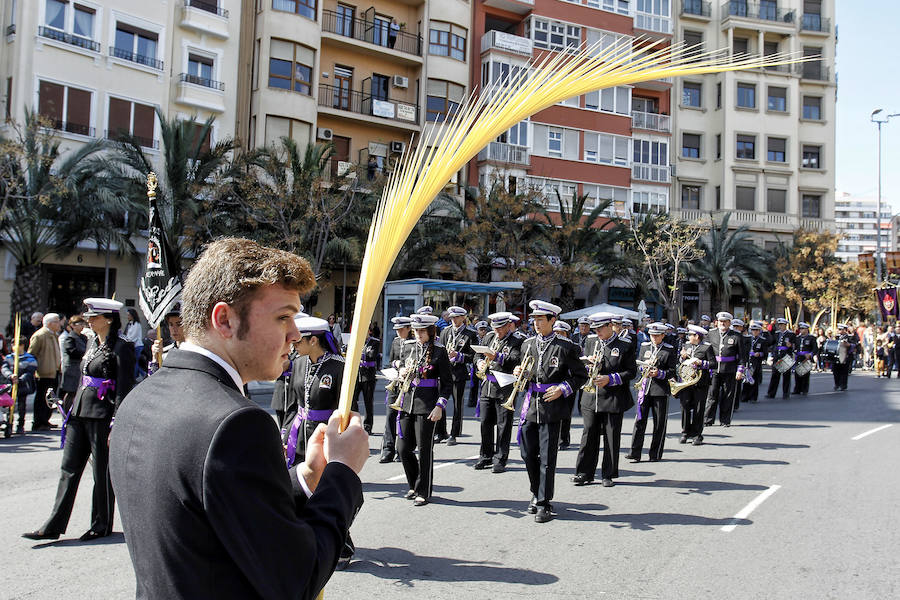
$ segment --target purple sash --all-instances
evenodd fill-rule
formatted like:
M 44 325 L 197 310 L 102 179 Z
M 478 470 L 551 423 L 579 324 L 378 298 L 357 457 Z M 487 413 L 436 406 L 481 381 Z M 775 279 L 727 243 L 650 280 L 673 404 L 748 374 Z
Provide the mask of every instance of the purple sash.
M 378 364 L 374 361 L 361 361 L 360 363 L 360 367 L 367 368 L 375 368 Z
M 738 357 L 736 356 L 718 356 L 717 358 L 718 362 L 732 362 L 736 361 Z
M 299 407 L 298 412 L 292 423 L 288 439 L 286 451 L 286 457 L 287 467 L 289 468 L 293 465 L 296 454 L 300 428 L 304 421 L 322 421 L 327 422 L 334 411 L 330 409 L 324 410 L 309 410 L 304 407 Z
M 522 406 L 520 414 L 520 422 L 517 434 L 517 443 L 521 446 L 521 440 L 523 424 L 526 420 L 527 414 L 530 404 L 532 394 L 541 394 L 557 384 L 552 383 L 544 384 L 539 384 L 531 383 L 528 387 Z
M 116 381 L 109 379 L 105 379 L 83 375 L 81 379 L 81 385 L 85 387 L 92 387 L 98 390 L 97 394 L 99 399 L 105 400 L 108 392 L 114 392 L 116 388 Z
M 63 418 L 61 428 L 60 449 L 63 449 L 65 445 L 67 428 L 67 424 L 70 418 L 72 411 L 74 408 L 74 400 L 72 406 L 69 411 L 65 411 L 62 401 L 61 401 L 56 404 Z

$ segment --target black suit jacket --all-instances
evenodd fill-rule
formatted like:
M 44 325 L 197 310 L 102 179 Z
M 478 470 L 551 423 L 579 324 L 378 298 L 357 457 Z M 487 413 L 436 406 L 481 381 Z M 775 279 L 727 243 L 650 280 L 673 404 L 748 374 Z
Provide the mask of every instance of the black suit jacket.
M 597 371 L 598 375 L 610 375 L 612 380 L 604 387 L 600 388 L 594 393 L 584 392 L 581 397 L 581 404 L 582 410 L 591 410 L 598 412 L 623 413 L 634 405 L 631 382 L 635 377 L 637 370 L 633 346 L 630 340 L 626 340 L 615 335 L 608 342 L 601 355 L 601 363 Z M 597 335 L 592 334 L 587 337 L 585 348 L 585 356 L 592 357 L 595 353 L 600 340 Z
M 240 393 L 228 373 L 213 361 L 197 353 L 173 349 L 161 369 L 134 389 L 118 411 L 110 442 L 110 472 L 135 573 L 138 599 L 201 599 L 314 598 L 334 570 L 349 527 L 362 502 L 361 481 L 349 467 L 335 462 L 326 467 L 315 493 L 307 500 L 296 480 L 296 472 L 287 470 L 281 442 L 273 418 Z

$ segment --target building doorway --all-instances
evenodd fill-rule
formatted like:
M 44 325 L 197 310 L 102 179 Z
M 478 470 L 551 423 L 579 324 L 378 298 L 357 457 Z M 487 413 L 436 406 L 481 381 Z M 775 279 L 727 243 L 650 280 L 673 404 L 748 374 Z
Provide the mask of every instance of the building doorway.
M 69 316 L 79 313 L 85 298 L 104 296 L 104 269 L 100 268 L 59 265 L 44 265 L 45 277 L 48 284 L 48 298 L 47 306 L 49 311 L 57 312 L 65 316 Z M 116 272 L 115 268 L 109 268 L 109 291 L 110 295 L 116 290 Z

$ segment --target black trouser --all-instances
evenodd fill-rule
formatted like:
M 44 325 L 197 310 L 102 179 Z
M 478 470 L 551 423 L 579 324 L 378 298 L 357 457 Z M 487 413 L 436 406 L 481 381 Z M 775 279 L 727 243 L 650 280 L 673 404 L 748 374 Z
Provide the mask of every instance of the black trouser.
M 462 422 L 463 418 L 463 408 L 464 394 L 467 380 L 465 379 L 453 382 L 452 391 L 454 411 L 452 417 L 450 433 L 450 437 L 457 437 L 461 435 Z M 441 418 L 437 423 L 435 429 L 435 434 L 442 438 L 447 438 L 447 411 L 444 410 Z
M 531 493 L 536 500 L 536 504 L 542 506 L 548 506 L 554 495 L 554 483 L 559 441 L 560 422 L 545 422 L 539 423 L 527 420 L 522 426 L 522 436 L 520 450 L 529 478 Z
M 733 411 L 739 410 L 739 408 L 742 396 L 744 383 L 743 380 L 739 381 L 736 380 L 734 389 L 733 398 Z
M 664 449 L 667 423 L 667 416 L 668 396 L 646 396 L 640 408 L 641 417 L 636 417 L 633 432 L 631 451 L 631 456 L 635 458 L 641 457 L 647 423 L 651 411 L 653 416 L 653 426 L 651 443 L 649 451 L 649 460 L 658 460 L 662 455 Z
M 46 403 L 46 395 L 48 390 L 57 386 L 57 377 L 43 378 L 37 379 L 33 411 L 33 425 L 44 425 L 49 424 L 52 410 Z
M 782 374 L 773 366 L 771 373 L 770 383 L 768 387 L 767 395 L 770 397 L 776 396 L 779 380 L 782 380 L 782 387 L 783 395 L 789 395 L 790 391 L 790 387 L 791 371 L 789 370 Z
M 570 432 L 571 428 L 572 416 L 573 411 L 576 404 L 580 405 L 583 390 L 579 389 L 576 394 L 572 394 L 562 400 L 568 403 L 567 417 L 561 421 L 560 440 L 561 444 L 569 445 L 571 442 Z
M 803 376 L 799 376 L 794 374 L 795 381 L 793 393 L 798 394 L 807 394 L 809 390 L 809 387 L 811 375 L 810 372 Z
M 678 396 L 682 409 L 682 434 L 690 438 L 701 436 L 703 431 L 705 415 L 705 409 L 709 386 L 708 382 L 706 385 L 697 384 L 684 389 L 680 392 Z
M 52 513 L 41 529 L 47 534 L 65 534 L 69 522 L 80 480 L 89 457 L 93 457 L 93 484 L 91 530 L 103 534 L 111 533 L 113 520 L 114 497 L 108 474 L 108 440 L 110 428 L 110 419 L 87 419 L 72 416 L 68 421 L 66 429 L 66 440 L 62 458 L 60 479 Z
M 707 397 L 705 416 L 705 424 L 710 425 L 715 421 L 717 409 L 719 413 L 719 423 L 730 425 L 732 413 L 732 405 L 733 393 L 736 381 L 735 377 L 736 373 L 714 373 L 712 374 L 710 387 Z
M 27 398 L 28 394 L 23 388 L 25 387 L 20 384 L 20 389 L 17 394 L 16 403 L 16 409 L 18 413 L 18 426 L 24 427 L 27 409 Z M 9 426 L 12 426 L 12 420 L 11 418 Z M 37 396 L 35 396 L 36 400 Z M 70 402 L 69 406 L 71 406 Z
M 365 407 L 364 428 L 371 433 L 374 421 L 374 394 L 376 381 L 373 377 L 371 380 L 362 380 L 358 381 L 354 392 L 354 396 L 351 408 L 354 412 L 359 412 L 359 405 L 358 403 L 359 395 L 362 394 Z
M 433 451 L 435 423 L 424 414 L 417 414 L 413 415 L 403 412 L 400 419 L 400 429 L 397 440 L 397 451 L 400 455 L 409 488 L 415 491 L 417 495 L 428 499 L 432 494 L 433 471 Z M 418 445 L 419 452 L 417 458 L 415 451 Z
M 841 363 L 835 362 L 832 367 L 834 380 L 834 384 L 835 388 L 846 389 L 848 384 L 849 371 L 850 371 L 848 363 Z
M 385 424 L 382 442 L 382 457 L 393 459 L 395 452 L 396 424 L 398 411 L 389 407 L 397 399 L 397 394 L 386 390 L 386 398 L 385 403 L 386 409 L 386 415 Z
M 757 402 L 759 387 L 763 376 L 762 362 L 752 367 L 753 371 L 752 372 L 754 383 L 750 385 L 745 379 L 742 386 L 742 402 Z
M 502 398 L 490 398 L 480 397 L 481 436 L 480 459 L 485 460 L 491 460 L 493 465 L 505 466 L 508 460 L 514 412 L 506 409 L 500 405 L 506 401 Z
M 576 461 L 575 473 L 584 475 L 590 480 L 594 479 L 598 463 L 601 438 L 603 442 L 603 457 L 601 465 L 601 479 L 613 479 L 619 477 L 618 470 L 623 413 L 597 412 L 590 410 L 582 410 L 584 425 L 580 446 Z
M 477 405 L 478 399 L 480 395 L 481 381 L 473 375 L 470 379 L 469 384 L 469 392 L 468 407 L 473 408 Z

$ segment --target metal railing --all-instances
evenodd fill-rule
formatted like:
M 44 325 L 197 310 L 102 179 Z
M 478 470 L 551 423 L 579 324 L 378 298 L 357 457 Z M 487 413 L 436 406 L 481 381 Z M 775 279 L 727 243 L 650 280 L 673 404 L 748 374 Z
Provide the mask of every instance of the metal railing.
M 323 10 L 322 19 L 322 27 L 323 31 L 366 42 L 382 47 L 417 56 L 422 56 L 422 36 L 408 33 L 383 21 L 375 22 L 362 19 L 348 17 L 329 10 Z
M 16 33 L 16 24 L 14 23 L 7 26 L 6 31 L 6 35 L 8 36 L 12 35 Z
M 225 18 L 229 18 L 229 11 L 219 7 L 217 2 L 206 0 L 184 0 L 184 6 L 196 8 Z
M 730 0 L 722 5 L 723 15 L 776 22 L 794 23 L 795 19 L 795 11 L 779 8 L 776 2 L 750 2 L 743 0 Z
M 114 47 L 109 47 L 109 54 L 114 57 L 150 67 L 159 70 L 163 70 L 164 66 L 164 62 L 155 58 L 138 54 L 137 54 L 129 50 L 126 50 Z
M 198 85 L 221 91 L 225 90 L 225 83 L 186 73 L 180 73 L 180 81 L 184 83 L 189 83 Z
M 632 178 L 638 180 L 648 181 L 662 183 L 668 183 L 670 178 L 670 166 L 665 166 L 637 163 L 633 163 Z
M 637 111 L 632 111 L 632 129 L 642 129 L 665 132 L 671 132 L 671 117 L 667 115 Z
M 697 16 L 710 17 L 711 11 L 711 6 L 710 2 L 703 0 L 683 0 L 681 14 L 693 15 Z
M 95 137 L 95 128 L 83 124 L 68 122 L 60 120 L 52 120 L 50 126 L 52 129 L 90 137 Z
M 38 26 L 38 33 L 39 36 L 58 41 L 85 49 L 95 52 L 100 52 L 100 43 L 83 37 L 70 34 L 59 30 L 44 26 Z
M 490 142 L 487 146 L 480 151 L 477 158 L 481 161 L 486 160 L 529 166 L 530 162 L 529 147 L 499 142 Z
M 830 71 L 829 67 L 813 62 L 812 62 L 795 65 L 795 73 L 799 75 L 802 79 L 821 81 L 830 81 Z
M 746 226 L 751 228 L 756 227 L 776 227 L 788 229 L 794 229 L 801 228 L 811 230 L 823 230 L 834 224 L 833 220 L 810 217 L 804 217 L 792 214 L 768 212 L 751 210 L 727 209 L 712 210 L 677 208 L 670 211 L 671 215 L 683 221 L 699 221 L 711 217 L 715 221 L 720 222 L 725 215 L 730 215 L 729 226 L 734 227 Z
M 800 23 L 800 29 L 804 31 L 812 31 L 816 32 L 829 33 L 831 29 L 830 24 L 830 19 L 824 18 L 819 14 L 803 14 Z
M 139 143 L 143 147 L 155 149 L 159 149 L 159 140 L 136 135 L 122 130 L 111 131 L 109 130 L 105 130 L 104 135 L 105 138 L 112 141 L 123 141 L 124 139 L 129 137 Z
M 481 39 L 481 52 L 485 52 L 494 49 L 512 52 L 530 57 L 533 51 L 532 41 L 528 38 L 507 33 L 495 30 L 489 30 Z
M 318 105 L 360 114 L 369 115 L 417 125 L 419 124 L 419 105 L 402 101 L 379 99 L 370 94 L 352 90 L 348 90 L 325 84 L 319 84 Z

